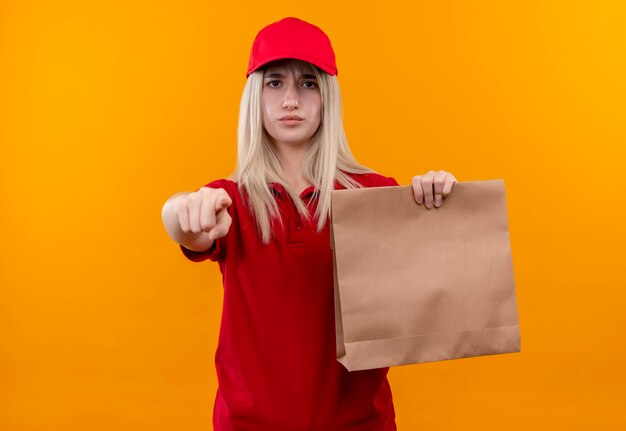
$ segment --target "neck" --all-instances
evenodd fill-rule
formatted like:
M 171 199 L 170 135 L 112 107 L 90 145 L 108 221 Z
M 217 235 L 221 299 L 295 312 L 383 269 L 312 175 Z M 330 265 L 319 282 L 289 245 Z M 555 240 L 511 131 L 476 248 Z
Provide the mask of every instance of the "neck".
M 286 176 L 285 180 L 294 188 L 299 190 L 311 185 L 302 178 L 302 164 L 304 153 L 309 143 L 309 142 L 298 145 L 275 142 L 274 144 L 276 149 L 277 155 L 281 163 L 281 165 Z

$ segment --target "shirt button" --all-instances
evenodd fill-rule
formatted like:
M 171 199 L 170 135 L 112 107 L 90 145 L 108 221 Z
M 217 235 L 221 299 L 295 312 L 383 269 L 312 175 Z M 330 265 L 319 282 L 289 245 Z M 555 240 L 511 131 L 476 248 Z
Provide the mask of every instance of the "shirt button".
M 295 228 L 297 229 L 295 230 L 300 230 L 301 229 L 301 225 L 300 224 L 296 224 Z

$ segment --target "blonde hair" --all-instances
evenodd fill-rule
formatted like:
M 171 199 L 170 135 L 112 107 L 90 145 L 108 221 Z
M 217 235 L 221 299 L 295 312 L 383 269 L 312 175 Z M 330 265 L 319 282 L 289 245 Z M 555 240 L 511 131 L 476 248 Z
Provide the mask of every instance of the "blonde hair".
M 238 183 L 239 192 L 243 194 L 244 187 L 248 198 L 248 206 L 256 220 L 257 229 L 263 243 L 268 244 L 272 236 L 271 227 L 271 218 L 277 218 L 283 224 L 277 204 L 269 185 L 273 182 L 281 184 L 292 199 L 299 214 L 306 220 L 310 220 L 309 210 L 299 195 L 284 179 L 285 175 L 274 148 L 269 141 L 262 124 L 261 95 L 263 88 L 263 69 L 249 75 L 241 97 L 238 131 L 238 153 L 236 170 L 229 178 Z M 319 190 L 318 203 L 314 217 L 317 221 L 317 233 L 321 231 L 330 215 L 331 195 L 335 180 L 347 188 L 358 188 L 363 186 L 351 178 L 347 173 L 371 173 L 376 172 L 358 163 L 350 151 L 343 126 L 341 94 L 336 76 L 332 76 L 308 63 L 317 79 L 321 94 L 322 109 L 320 126 L 312 137 L 303 157 L 302 166 L 302 177 Z

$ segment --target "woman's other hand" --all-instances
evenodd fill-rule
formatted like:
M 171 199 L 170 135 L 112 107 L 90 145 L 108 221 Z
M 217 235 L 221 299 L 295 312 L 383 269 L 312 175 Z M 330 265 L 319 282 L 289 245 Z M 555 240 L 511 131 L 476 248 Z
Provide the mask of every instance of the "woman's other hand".
M 454 183 L 458 181 L 451 173 L 441 170 L 436 172 L 431 170 L 427 173 L 422 175 L 417 175 L 412 178 L 412 185 L 415 201 L 420 205 L 424 204 L 427 209 L 431 209 L 433 205 L 438 208 L 451 191 Z

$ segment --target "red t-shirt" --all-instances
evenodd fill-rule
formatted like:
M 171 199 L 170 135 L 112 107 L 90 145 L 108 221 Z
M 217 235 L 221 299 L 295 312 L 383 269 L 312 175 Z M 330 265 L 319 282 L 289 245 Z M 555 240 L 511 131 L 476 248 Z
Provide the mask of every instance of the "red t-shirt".
M 223 188 L 230 196 L 233 204 L 227 209 L 233 220 L 228 235 L 215 241 L 211 248 L 204 252 L 194 252 L 181 246 L 184 255 L 195 263 L 208 259 L 218 262 L 223 278 L 224 297 L 220 330 L 215 360 L 218 385 L 213 412 L 214 431 L 396 431 L 392 393 L 387 377 L 388 368 L 349 372 L 336 358 L 333 261 L 328 222 L 321 233 L 317 235 L 315 222 L 308 223 L 301 219 L 291 199 L 280 184 L 272 183 L 271 188 L 277 200 L 284 223 L 284 229 L 274 220 L 276 239 L 264 246 L 256 234 L 253 216 L 245 207 L 235 182 L 225 179 L 209 182 L 206 187 Z M 398 186 L 395 178 L 370 173 L 349 175 L 365 187 Z M 313 216 L 317 203 L 311 185 L 300 194 L 305 203 L 311 201 L 310 211 Z M 345 188 L 335 181 L 335 189 Z

